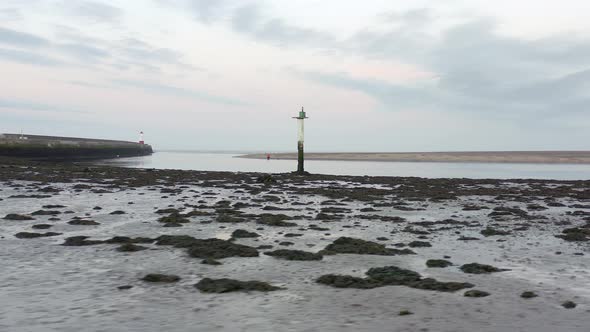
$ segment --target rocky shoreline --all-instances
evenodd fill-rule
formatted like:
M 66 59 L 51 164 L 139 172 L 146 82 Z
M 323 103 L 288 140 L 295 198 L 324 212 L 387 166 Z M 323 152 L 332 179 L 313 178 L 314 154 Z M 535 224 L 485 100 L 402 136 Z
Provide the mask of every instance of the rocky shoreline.
M 590 233 L 590 181 L 433 179 L 414 178 L 242 173 L 117 168 L 58 163 L 40 163 L 0 159 L 0 255 L 6 267 L 1 274 L 0 297 L 13 304 L 0 319 L 0 327 L 7 331 L 56 329 L 65 330 L 92 326 L 95 330 L 121 328 L 130 330 L 151 327 L 173 331 L 188 331 L 197 320 L 203 330 L 306 330 L 509 331 L 520 330 L 551 331 L 586 331 L 590 299 L 590 264 L 588 260 Z M 71 310 L 80 310 L 82 319 L 72 319 Z

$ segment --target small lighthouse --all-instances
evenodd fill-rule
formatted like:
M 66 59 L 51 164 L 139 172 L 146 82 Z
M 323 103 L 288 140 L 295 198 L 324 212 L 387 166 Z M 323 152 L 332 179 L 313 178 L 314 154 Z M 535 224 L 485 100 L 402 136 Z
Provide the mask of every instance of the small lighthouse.
M 144 133 L 142 130 L 140 133 L 139 144 L 143 145 L 145 144 L 144 137 Z
M 304 169 L 304 119 L 307 119 L 306 113 L 302 107 L 298 117 L 293 117 L 298 120 L 298 146 L 297 144 L 298 150 L 298 159 L 297 174 L 305 174 Z

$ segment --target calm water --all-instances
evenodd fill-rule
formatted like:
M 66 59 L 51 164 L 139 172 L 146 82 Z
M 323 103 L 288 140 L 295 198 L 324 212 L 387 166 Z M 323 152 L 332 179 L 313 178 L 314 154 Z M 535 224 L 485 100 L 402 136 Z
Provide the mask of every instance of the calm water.
M 590 179 L 590 165 L 560 164 L 515 164 L 493 163 L 439 163 L 417 162 L 321 161 L 309 160 L 305 162 L 306 170 L 312 173 L 342 175 L 395 176 L 413 176 L 431 178 L 527 178 L 573 180 Z M 181 152 L 165 152 L 158 152 L 151 156 L 118 159 L 101 161 L 100 164 L 137 168 L 175 169 L 192 170 L 276 173 L 290 172 L 296 169 L 296 161 L 288 160 L 266 160 L 234 158 L 240 154 L 216 153 Z

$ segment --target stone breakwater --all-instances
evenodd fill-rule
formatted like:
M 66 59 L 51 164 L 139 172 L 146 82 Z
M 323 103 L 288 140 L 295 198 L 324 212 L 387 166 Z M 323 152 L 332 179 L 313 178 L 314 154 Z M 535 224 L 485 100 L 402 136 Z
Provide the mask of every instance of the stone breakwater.
M 0 162 L 0 297 L 4 304 L 0 320 L 2 331 L 84 330 L 177 331 L 209 331 L 517 331 L 587 331 L 590 273 L 590 181 L 430 179 L 391 177 L 369 177 L 211 172 L 88 167 L 18 161 L 14 164 Z
M 44 159 L 94 159 L 139 156 L 148 155 L 153 153 L 152 146 L 132 142 L 108 140 L 78 138 L 45 136 L 30 135 L 0 134 L 0 156 L 21 158 Z

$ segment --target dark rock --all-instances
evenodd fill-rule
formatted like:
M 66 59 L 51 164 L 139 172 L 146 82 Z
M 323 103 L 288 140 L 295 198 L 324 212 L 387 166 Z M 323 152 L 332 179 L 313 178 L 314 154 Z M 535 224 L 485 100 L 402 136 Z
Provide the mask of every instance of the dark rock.
M 21 239 L 27 239 L 45 237 L 57 236 L 63 234 L 61 233 L 50 232 L 42 233 L 22 232 L 18 232 L 20 233 L 15 234 L 15 237 Z
M 508 269 L 500 269 L 490 265 L 475 263 L 471 263 L 469 264 L 465 264 L 460 267 L 460 268 L 464 273 L 477 274 L 484 274 L 498 272 L 508 271 Z
M 262 183 L 267 184 L 275 183 L 276 181 L 273 177 L 273 176 L 269 174 L 267 174 L 259 176 L 256 180 L 258 183 Z
M 384 285 L 380 282 L 372 279 L 356 277 L 345 275 L 328 274 L 320 277 L 315 281 L 318 283 L 323 284 L 338 288 L 346 288 L 369 289 L 383 286 Z
M 13 195 L 9 197 L 7 197 L 12 199 L 19 198 L 29 198 L 40 199 L 53 197 L 50 195 Z
M 241 291 L 263 291 L 263 292 L 280 290 L 281 288 L 273 286 L 265 282 L 257 281 L 242 281 L 231 279 L 224 278 L 218 279 L 204 278 L 195 285 L 196 288 L 205 293 L 223 293 Z
M 402 310 L 397 314 L 400 316 L 412 315 L 413 313 L 411 311 L 407 310 Z
M 443 268 L 454 265 L 449 261 L 441 259 L 428 259 L 426 263 L 427 267 L 434 268 Z
M 267 249 L 271 249 L 274 247 L 271 245 L 261 245 L 257 247 L 256 248 L 256 249 L 263 250 Z
M 421 241 L 413 241 L 409 243 L 408 246 L 412 248 L 421 247 L 432 247 L 432 246 L 429 242 Z
M 127 290 L 133 288 L 133 286 L 131 285 L 125 285 L 121 286 L 118 286 L 117 289 L 122 290 Z
M 465 297 L 485 297 L 490 295 L 490 293 L 484 291 L 476 290 L 468 290 L 470 291 L 466 291 L 464 294 Z
M 8 214 L 2 219 L 9 220 L 25 221 L 28 220 L 34 220 L 36 219 L 32 217 L 27 215 L 15 214 Z
M 563 230 L 561 235 L 556 235 L 556 237 L 560 238 L 566 241 L 579 242 L 589 241 L 590 239 L 590 228 L 587 228 L 575 227 L 573 228 L 568 228 Z
M 175 222 L 169 222 L 165 223 L 162 227 L 183 227 L 183 225 L 179 223 Z
M 86 236 L 73 236 L 75 237 L 70 237 L 66 238 L 64 243 L 61 245 L 66 246 L 84 246 L 100 244 L 104 243 L 104 241 L 94 240 L 86 240 L 90 237 Z
M 246 230 L 241 229 L 237 229 L 231 234 L 232 238 L 253 238 L 260 237 L 260 235 L 254 232 L 250 232 Z
M 285 236 L 283 237 L 299 237 L 303 236 L 303 234 L 291 233 L 287 233 L 283 235 Z
M 425 290 L 432 290 L 444 292 L 452 292 L 467 288 L 470 288 L 474 286 L 473 284 L 460 282 L 441 282 L 431 278 L 426 278 L 417 281 L 411 282 L 405 285 L 413 288 Z
M 282 214 L 262 214 L 258 216 L 260 218 L 257 222 L 258 224 L 269 225 L 267 226 L 288 227 L 292 227 L 297 226 L 297 224 L 292 222 L 288 222 L 284 220 L 291 220 L 292 218 L 286 215 Z
M 127 213 L 125 211 L 117 210 L 112 212 L 111 211 L 110 215 L 122 215 Z
M 44 205 L 43 208 L 46 209 L 55 209 L 64 208 L 67 206 L 59 205 Z
M 143 237 L 139 237 L 133 238 L 125 236 L 115 236 L 110 239 L 103 241 L 104 243 L 115 244 L 137 243 L 152 243 L 156 240 L 149 238 Z
M 203 260 L 202 259 L 201 264 L 212 265 L 222 265 L 222 263 L 214 259 L 210 258 L 207 258 Z
M 136 245 L 132 243 L 125 243 L 116 249 L 117 251 L 122 252 L 135 252 L 144 250 L 148 249 L 147 247 Z
M 43 210 L 39 210 L 32 213 L 31 214 L 31 215 L 36 216 L 52 216 L 61 214 L 61 212 L 59 211 Z
M 382 283 L 389 285 L 401 285 L 406 284 L 410 282 L 417 281 L 421 279 L 421 275 L 418 273 L 410 270 L 399 268 L 395 266 L 388 266 L 384 267 L 374 268 L 369 269 L 366 273 L 371 279 L 376 280 Z
M 160 209 L 156 211 L 155 212 L 155 213 L 160 214 L 180 214 L 180 211 L 178 209 L 172 208 L 168 208 L 164 209 Z
M 176 276 L 176 275 L 156 274 L 148 274 L 142 278 L 143 281 L 150 282 L 158 282 L 167 283 L 176 282 L 180 280 L 180 277 Z
M 97 222 L 92 220 L 76 219 L 74 219 L 70 221 L 69 220 L 68 224 L 73 225 L 84 225 L 88 226 L 93 225 L 99 225 L 101 224 Z
M 486 237 L 498 235 L 502 236 L 512 234 L 508 231 L 505 231 L 499 230 L 489 227 L 487 227 L 487 228 L 481 231 L 480 233 Z
M 203 240 L 196 240 L 189 246 L 188 253 L 191 257 L 202 258 L 207 258 L 220 259 L 230 257 L 255 257 L 259 256 L 259 252 L 255 248 L 248 246 L 232 243 L 233 242 L 217 239 L 207 239 Z
M 283 241 L 278 243 L 280 244 L 278 245 L 285 246 L 291 246 L 295 244 L 292 242 L 287 241 Z
M 263 253 L 266 255 L 284 259 L 292 261 L 303 261 L 322 260 L 323 256 L 322 254 L 303 251 L 301 250 L 296 250 L 281 249 L 273 251 Z
M 323 212 L 321 212 L 317 214 L 315 218 L 316 220 L 331 221 L 339 220 L 343 218 L 343 216 L 342 215 L 334 214 L 330 214 Z
M 220 214 L 216 219 L 217 222 L 222 223 L 239 223 L 246 222 L 247 220 L 243 218 L 238 217 L 228 214 Z
M 538 296 L 537 294 L 531 291 L 527 291 L 523 292 L 520 296 L 521 298 L 530 299 L 528 298 L 533 298 Z
M 190 220 L 177 213 L 171 213 L 171 214 L 167 216 L 161 217 L 158 219 L 158 222 L 163 223 L 188 223 L 191 221 Z
M 466 241 L 481 240 L 478 238 L 472 237 L 468 237 L 462 236 L 457 239 L 459 241 Z
M 576 307 L 578 305 L 575 302 L 571 301 L 567 301 L 563 303 L 562 302 L 562 307 L 566 308 L 567 309 L 572 309 Z
M 47 229 L 52 227 L 52 225 L 48 224 L 37 224 L 32 226 L 33 229 Z
M 193 244 L 198 242 L 199 240 L 191 236 L 185 235 L 160 235 L 156 240 L 156 245 L 171 245 L 178 248 L 188 248 Z
M 322 253 L 325 254 L 358 254 L 381 255 L 393 255 L 414 254 L 414 252 L 408 249 L 402 249 L 404 250 L 386 248 L 385 245 L 365 240 L 347 237 L 340 237 L 324 249 Z
M 393 285 L 402 285 L 413 288 L 425 290 L 432 290 L 446 292 L 453 292 L 461 289 L 473 287 L 471 283 L 451 282 L 441 282 L 431 278 L 423 278 L 416 272 L 394 266 L 384 266 L 386 267 L 372 268 L 366 272 L 367 278 L 361 278 L 357 277 L 331 274 L 320 277 L 316 282 L 326 284 L 334 287 L 345 288 L 358 288 L 365 289 Z

